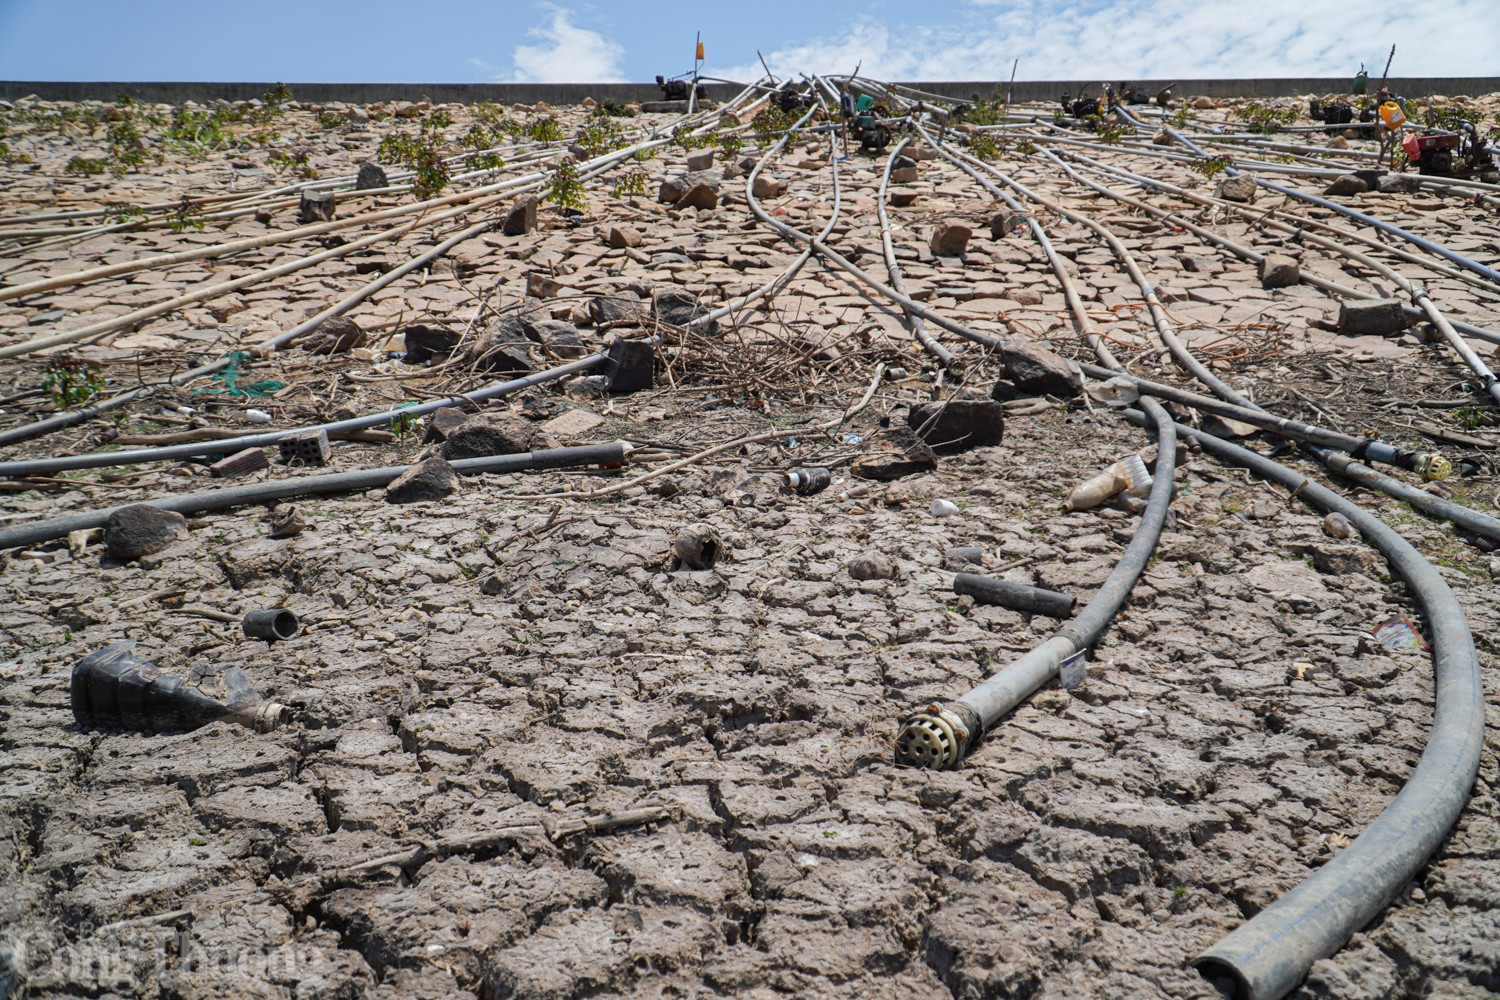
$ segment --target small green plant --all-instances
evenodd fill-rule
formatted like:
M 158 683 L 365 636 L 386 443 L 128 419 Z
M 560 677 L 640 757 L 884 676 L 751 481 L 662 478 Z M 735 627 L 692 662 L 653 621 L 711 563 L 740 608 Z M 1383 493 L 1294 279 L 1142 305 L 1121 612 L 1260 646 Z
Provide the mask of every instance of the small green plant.
M 1484 421 L 1484 411 L 1476 407 L 1463 407 L 1454 411 L 1453 416 L 1456 424 L 1465 430 L 1474 430 L 1481 426 Z
M 606 115 L 613 118 L 618 117 L 635 117 L 638 113 L 636 109 L 620 103 L 612 99 L 606 98 L 596 108 L 593 113 L 597 115 Z
M 1179 884 L 1172 887 L 1172 893 L 1174 900 L 1180 900 L 1186 897 L 1189 889 L 1184 885 Z
M 379 159 L 400 164 L 414 171 L 412 190 L 417 200 L 425 200 L 439 194 L 451 180 L 451 169 L 445 161 L 440 145 L 442 141 L 441 131 L 444 126 L 435 123 L 431 116 L 423 121 L 417 136 L 401 133 L 390 133 L 382 140 L 377 153 Z
M 163 133 L 163 138 L 174 147 L 200 157 L 229 145 L 233 138 L 222 129 L 223 119 L 215 113 L 179 109 Z
M 104 211 L 114 224 L 125 224 L 135 220 L 143 220 L 148 217 L 146 212 L 141 208 L 124 203 L 106 203 Z
M 1004 118 L 1004 104 L 998 101 L 987 101 L 976 98 L 963 113 L 962 120 L 968 123 L 981 126 L 1001 124 Z
M 346 120 L 336 112 L 328 109 L 320 108 L 315 113 L 316 120 L 322 128 L 330 130 L 335 129 L 347 124 Z
M 389 422 L 391 432 L 400 441 L 404 441 L 415 432 L 420 423 L 420 417 L 407 411 L 409 407 L 415 406 L 415 402 L 402 405 L 400 412 L 392 416 Z
M 1120 144 L 1127 133 L 1124 126 L 1116 123 L 1106 123 L 1100 120 L 1095 127 L 1096 134 L 1102 142 L 1113 144 Z
M 734 133 L 724 132 L 720 134 L 718 143 L 721 160 L 725 163 L 731 163 L 740 156 L 744 148 L 744 142 L 740 135 Z
M 170 230 L 174 233 L 181 233 L 191 229 L 198 231 L 203 231 L 205 227 L 201 207 L 184 195 L 178 205 L 168 217 Z
M 27 154 L 12 150 L 9 144 L 4 141 L 0 141 L 0 161 L 8 165 L 15 164 L 23 164 L 33 162 L 31 157 Z
M 61 361 L 47 373 L 40 386 L 44 391 L 48 391 L 57 407 L 64 410 L 84 403 L 89 399 L 103 392 L 108 384 L 97 365 L 77 360 L 68 359 Z
M 1016 144 L 1015 148 L 1017 152 L 1025 156 L 1030 156 L 1036 154 L 1037 148 L 1034 142 L 1028 138 L 1021 138 Z
M 564 136 L 561 126 L 553 116 L 531 116 L 522 127 L 522 133 L 537 142 L 553 142 L 562 140 Z
M 1293 124 L 1298 120 L 1300 113 L 1297 107 L 1281 108 L 1250 101 L 1242 110 L 1242 116 L 1251 131 L 1269 135 L 1274 133 L 1278 128 Z
M 645 195 L 647 186 L 648 174 L 645 170 L 638 168 L 632 168 L 621 174 L 616 180 L 613 190 L 614 197 L 618 199 L 641 197 Z
M 488 125 L 494 125 L 504 119 L 504 109 L 493 101 L 483 100 L 470 107 L 470 114 L 477 123 Z
M 682 126 L 674 130 L 671 137 L 673 144 L 680 146 L 685 151 L 706 148 L 719 144 L 720 136 L 717 126 L 700 134 L 695 134 L 694 128 L 687 126 Z
M 1182 128 L 1188 126 L 1191 115 L 1191 111 L 1188 105 L 1184 102 L 1172 115 L 1169 120 L 1171 125 L 1177 128 Z
M 279 149 L 271 152 L 268 158 L 268 165 L 278 174 L 290 171 L 306 179 L 316 179 L 319 175 L 318 171 L 309 165 L 309 153 L 305 150 L 300 150 L 294 153 Z
M 1001 154 L 1001 147 L 989 133 L 975 133 L 968 138 L 969 152 L 976 158 L 988 162 L 997 159 Z
M 188 841 L 191 846 L 205 846 L 207 843 L 206 839 L 200 836 L 189 836 Z
M 555 167 L 545 200 L 558 204 L 562 208 L 581 212 L 586 206 L 584 187 L 579 177 L 577 164 L 569 157 Z
M 87 176 L 92 176 L 105 173 L 109 168 L 108 162 L 104 159 L 79 156 L 74 156 L 69 160 L 64 169 L 66 173 Z
M 778 139 L 787 133 L 795 122 L 788 114 L 775 105 L 769 104 L 755 115 L 751 123 L 752 130 L 760 137 L 773 140 Z
M 1228 155 L 1220 155 L 1200 160 L 1194 163 L 1190 168 L 1206 178 L 1211 178 L 1219 173 L 1232 167 L 1233 163 L 1232 157 Z
M 623 132 L 610 117 L 596 114 L 590 116 L 578 133 L 576 140 L 577 145 L 582 148 L 589 158 L 594 158 L 625 146 L 628 141 Z

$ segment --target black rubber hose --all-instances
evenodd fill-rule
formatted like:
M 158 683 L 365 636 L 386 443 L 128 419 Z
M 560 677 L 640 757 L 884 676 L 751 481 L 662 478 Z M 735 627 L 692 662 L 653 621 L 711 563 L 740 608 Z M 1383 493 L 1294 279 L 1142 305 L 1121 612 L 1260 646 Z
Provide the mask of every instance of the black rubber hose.
M 407 471 L 411 466 L 394 466 L 312 476 L 303 476 L 138 502 L 183 514 L 195 514 L 310 495 L 357 491 L 385 486 Z M 490 457 L 454 460 L 451 464 L 460 473 L 504 473 L 538 469 L 562 468 L 594 464 L 611 465 L 624 463 L 628 446 L 618 442 L 553 449 Z M 105 526 L 112 513 L 132 504 L 122 504 L 109 508 L 0 529 L 0 550 L 36 544 L 65 536 L 73 531 Z
M 1357 505 L 1264 456 L 1189 427 L 1178 426 L 1178 433 L 1195 437 L 1211 454 L 1282 485 L 1318 511 L 1342 513 L 1381 552 L 1408 586 L 1431 627 L 1435 689 L 1434 722 L 1420 761 L 1400 793 L 1356 840 L 1297 887 L 1196 958 L 1192 964 L 1226 996 L 1238 1000 L 1276 1000 L 1295 988 L 1315 961 L 1333 954 L 1360 928 L 1374 918 L 1431 856 L 1461 813 L 1477 774 L 1484 737 L 1484 696 L 1472 637 L 1460 604 L 1437 570 L 1395 531 Z M 1138 411 L 1127 411 L 1127 418 L 1145 426 L 1148 418 Z
M 1076 599 L 1071 595 L 1043 588 L 1015 583 L 978 574 L 957 573 L 951 586 L 955 594 L 969 596 L 982 603 L 993 604 L 1025 612 L 1060 619 L 1070 618 L 1076 606 Z

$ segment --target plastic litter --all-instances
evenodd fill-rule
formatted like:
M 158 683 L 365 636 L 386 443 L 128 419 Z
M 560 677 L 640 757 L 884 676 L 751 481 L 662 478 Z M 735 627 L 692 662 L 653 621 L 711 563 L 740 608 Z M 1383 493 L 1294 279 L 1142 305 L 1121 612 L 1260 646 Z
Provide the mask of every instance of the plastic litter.
M 174 732 L 192 730 L 222 718 L 267 733 L 289 720 L 290 712 L 284 705 L 263 700 L 239 667 L 195 667 L 186 674 L 172 674 L 134 655 L 135 640 L 126 640 L 89 655 L 75 665 L 71 679 L 71 705 L 76 722 L 83 727 L 119 728 L 153 732 Z
M 936 517 L 944 517 L 958 515 L 959 509 L 956 504 L 948 500 L 940 499 L 933 501 L 930 510 L 932 515 Z
M 1065 504 L 1067 510 L 1073 511 L 1090 509 L 1123 492 L 1127 491 L 1135 497 L 1144 497 L 1149 494 L 1153 480 L 1142 459 L 1137 455 L 1130 455 L 1074 487 L 1067 497 Z

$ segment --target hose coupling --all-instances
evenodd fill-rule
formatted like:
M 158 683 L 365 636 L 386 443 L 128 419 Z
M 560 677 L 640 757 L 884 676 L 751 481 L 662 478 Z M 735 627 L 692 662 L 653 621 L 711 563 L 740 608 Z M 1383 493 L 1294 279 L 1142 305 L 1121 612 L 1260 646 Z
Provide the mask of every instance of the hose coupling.
M 898 732 L 894 747 L 895 763 L 899 766 L 933 769 L 957 769 L 976 742 L 981 727 L 978 715 L 969 707 L 960 703 L 945 705 L 933 703 L 914 712 L 904 719 Z
M 1422 453 L 1417 456 L 1415 471 L 1427 482 L 1443 480 L 1451 476 L 1453 469 L 1452 462 L 1441 453 Z

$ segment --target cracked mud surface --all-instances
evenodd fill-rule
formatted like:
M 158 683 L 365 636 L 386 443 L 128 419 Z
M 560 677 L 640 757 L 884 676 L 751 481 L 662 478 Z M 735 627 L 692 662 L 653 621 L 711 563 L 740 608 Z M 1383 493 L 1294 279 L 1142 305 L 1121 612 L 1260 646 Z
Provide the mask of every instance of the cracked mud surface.
M 515 407 L 591 409 L 605 419 L 581 439 L 644 443 L 657 464 L 741 435 L 784 428 L 788 438 L 739 450 L 606 500 L 511 498 L 613 481 L 594 471 L 469 477 L 449 499 L 393 507 L 376 492 L 295 501 L 310 527 L 293 538 L 269 538 L 264 507 L 203 515 L 182 542 L 142 562 L 116 565 L 58 543 L 10 553 L 0 570 L 0 918 L 27 996 L 90 997 L 1192 997 L 1216 995 L 1185 962 L 1291 888 L 1368 826 L 1411 772 L 1432 722 L 1432 673 L 1425 654 L 1386 650 L 1370 631 L 1412 603 L 1370 547 L 1324 536 L 1320 517 L 1278 489 L 1191 452 L 1177 474 L 1176 520 L 1075 692 L 1046 687 L 1001 723 L 956 773 L 897 769 L 890 761 L 896 722 L 915 706 L 954 697 L 1054 632 L 1058 623 L 954 596 L 947 547 L 981 545 L 990 573 L 1088 598 L 1114 566 L 1138 519 L 1116 507 L 1062 514 L 1061 499 L 1077 480 L 1148 442 L 1104 407 L 1054 406 L 1008 418 L 1004 444 L 943 458 L 937 470 L 845 499 L 847 467 L 816 497 L 778 494 L 772 478 L 790 465 L 851 455 L 844 433 L 877 438 L 882 417 L 933 395 L 932 375 L 900 326 L 833 272 L 811 265 L 775 303 L 723 337 L 775 362 L 774 337 L 843 342 L 841 361 L 812 361 L 769 393 L 694 372 L 733 353 L 690 344 L 664 356 L 680 386 L 611 400 L 540 390 Z M 1338 307 L 1311 287 L 1263 291 L 1251 267 L 1013 160 L 1002 167 L 1113 224 L 1151 270 L 1190 344 L 1235 339 L 1223 366 L 1283 415 L 1319 419 L 1291 390 L 1410 445 L 1412 400 L 1455 397 L 1465 374 L 1448 353 L 1410 337 L 1350 343 L 1308 324 Z M 431 273 L 350 314 L 362 324 L 435 319 L 461 330 L 486 285 L 512 303 L 539 266 L 580 295 L 683 286 L 712 304 L 766 281 L 795 254 L 750 220 L 734 177 L 717 212 L 675 212 L 592 189 L 584 226 L 470 240 Z M 1475 997 L 1500 991 L 1500 761 L 1487 744 L 1474 796 L 1442 849 L 1382 914 L 1291 995 L 1309 998 Z M 926 304 L 990 331 L 1048 333 L 1054 349 L 1076 354 L 1055 280 L 1030 240 L 984 238 L 990 201 L 957 170 L 925 160 L 912 207 L 892 210 L 907 283 Z M 80 730 L 69 711 L 68 675 L 78 658 L 126 637 L 162 667 L 238 662 L 263 694 L 293 708 L 293 725 L 263 736 L 225 722 L 170 736 Z M 138 358 L 157 368 L 261 340 L 365 279 L 338 261 L 251 296 L 230 316 L 189 309 L 104 346 L 78 349 L 123 383 Z M 483 377 L 359 381 L 420 368 L 292 350 L 252 369 L 291 388 L 262 405 L 285 427 L 356 411 L 480 384 Z M 1496 690 L 1500 616 L 1486 552 L 1392 500 L 1335 484 L 1392 524 L 1438 566 L 1468 614 L 1488 691 Z M 97 478 L 0 495 L 8 520 L 127 502 L 211 485 L 171 464 L 113 484 Z M 1111 336 L 1145 345 L 1132 286 L 1088 231 L 1048 220 Z M 1496 217 L 1458 198 L 1372 193 L 1363 208 L 1493 242 Z M 830 242 L 881 270 L 873 197 L 882 160 L 842 163 L 847 220 Z M 123 309 L 138 283 L 114 281 L 0 305 L 5 342 L 27 338 L 46 310 Z M 831 204 L 825 146 L 808 145 L 777 163 L 793 223 L 816 227 Z M 230 613 L 287 606 L 305 623 L 298 638 L 270 646 L 182 610 L 186 604 Z M 1497 298 L 1438 276 L 1427 285 L 1452 314 L 1494 328 Z M 673 567 L 671 541 L 697 525 L 716 529 L 726 554 L 705 572 Z M 906 368 L 832 438 L 805 432 L 858 398 L 876 360 Z M 418 442 L 336 444 L 335 470 L 415 459 Z M 368 129 L 319 146 L 323 173 L 351 172 L 380 139 Z M 934 220 L 966 217 L 978 233 L 963 261 L 926 252 Z M 6 458 L 97 447 L 102 421 L 12 449 Z M 1493 514 L 1496 477 L 1488 470 L 1435 487 Z M 9 208 L 78 186 L 44 159 Z M 464 836 L 483 848 L 354 871 L 362 863 Z M 593 229 L 626 219 L 643 233 L 639 250 L 609 249 Z M 894 579 L 852 580 L 847 564 L 865 552 L 892 559 Z M 172 396 L 235 428 L 245 404 Z M 574 821 L 646 808 L 655 819 L 582 832 Z M 46 364 L 10 361 L 7 394 L 30 388 Z M 101 253 L 136 252 L 146 239 L 122 234 L 82 244 Z M 1219 230 L 1264 249 L 1270 236 L 1217 216 Z M 151 433 L 160 398 L 135 409 L 125 429 Z M 987 393 L 996 367 L 976 352 L 967 378 Z M 42 253 L 10 282 L 73 265 Z M 126 180 L 168 191 L 181 180 L 160 171 Z M 645 165 L 657 174 L 681 170 L 679 149 Z M 1271 322 L 1275 352 L 1238 324 Z M 931 516 L 936 498 L 959 501 L 958 517 Z M 566 319 L 581 298 L 544 303 Z M 1302 265 L 1337 270 L 1308 248 Z M 302 473 L 274 466 L 247 481 Z

